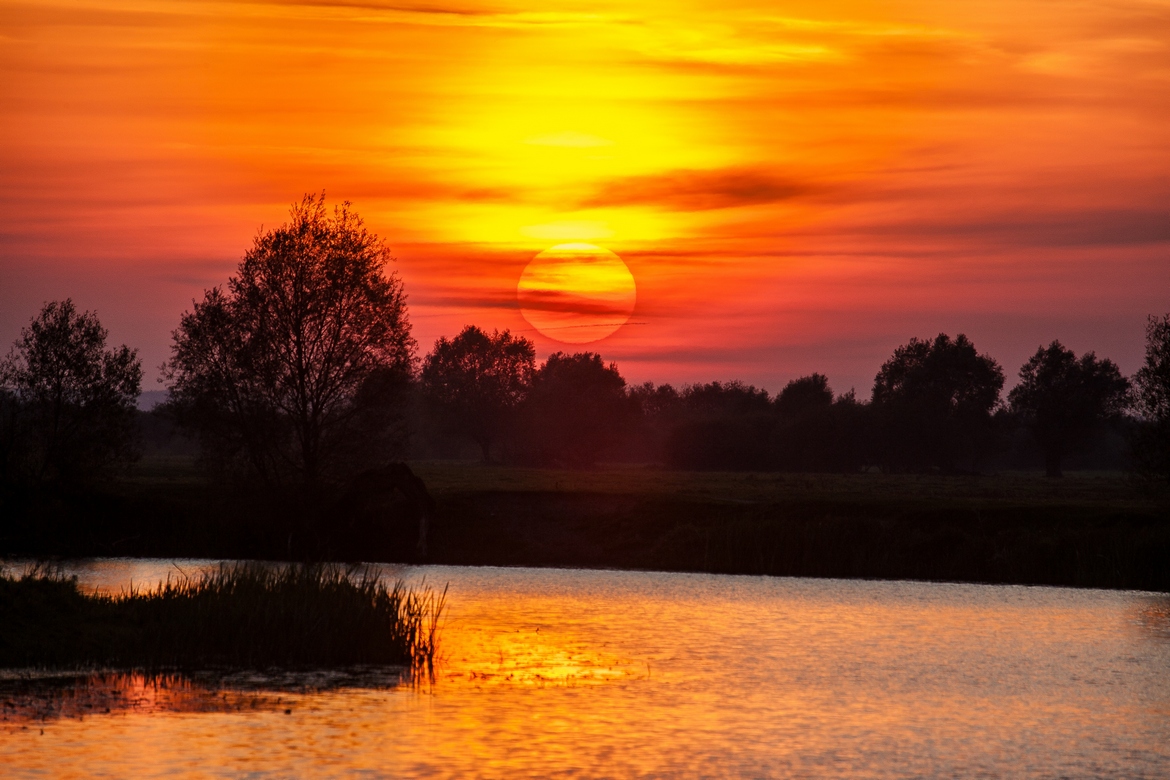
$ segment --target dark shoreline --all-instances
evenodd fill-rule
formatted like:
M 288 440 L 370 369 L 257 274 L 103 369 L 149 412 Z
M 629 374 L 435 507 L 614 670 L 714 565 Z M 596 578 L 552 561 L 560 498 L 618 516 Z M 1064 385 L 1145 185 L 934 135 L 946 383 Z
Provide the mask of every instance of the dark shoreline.
M 1170 592 L 1170 499 L 1140 492 L 1122 475 L 1079 475 L 1051 481 L 1036 473 L 978 477 L 940 477 L 682 473 L 632 467 L 576 472 L 435 463 L 415 465 L 439 506 L 426 558 L 415 555 L 416 526 L 393 505 L 383 507 L 379 532 L 348 547 L 323 543 L 296 502 L 222 495 L 177 471 L 168 479 L 156 476 L 100 493 L 16 504 L 9 500 L 0 534 L 0 555 L 11 558 L 154 557 L 286 560 L 376 560 L 399 563 L 628 569 L 787 576 L 1065 586 Z

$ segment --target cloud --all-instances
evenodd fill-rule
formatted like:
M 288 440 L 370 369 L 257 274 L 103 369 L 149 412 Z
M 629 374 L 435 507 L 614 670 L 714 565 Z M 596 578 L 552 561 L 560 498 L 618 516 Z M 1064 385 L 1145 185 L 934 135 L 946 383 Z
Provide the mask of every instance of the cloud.
M 775 176 L 766 171 L 748 168 L 726 168 L 713 170 L 680 169 L 660 174 L 621 178 L 605 183 L 580 205 L 585 208 L 626 205 L 650 205 L 673 211 L 700 211 L 740 207 L 788 200 L 808 193 L 811 189 L 810 185 L 790 179 Z
M 487 17 L 499 15 L 499 11 L 486 8 L 474 8 L 470 6 L 416 3 L 380 2 L 376 0 L 270 0 L 268 4 L 282 6 L 300 6 L 353 9 L 357 10 L 412 14 L 464 17 Z
M 1069 211 L 1057 213 L 1010 216 L 990 216 L 982 219 L 926 220 L 868 228 L 860 227 L 859 233 L 898 235 L 906 237 L 961 239 L 979 243 L 1025 247 L 1081 247 L 1142 245 L 1170 242 L 1170 209 L 1126 208 Z
M 508 309 L 513 310 L 517 308 L 517 302 L 514 293 L 503 292 L 498 294 L 488 293 L 474 294 L 440 294 L 434 295 L 423 293 L 413 293 L 410 300 L 411 305 L 430 308 L 468 309 Z
M 574 293 L 552 290 L 524 290 L 519 299 L 519 306 L 525 310 L 616 317 L 624 320 L 630 311 L 627 301 L 611 302 L 596 298 L 588 298 Z

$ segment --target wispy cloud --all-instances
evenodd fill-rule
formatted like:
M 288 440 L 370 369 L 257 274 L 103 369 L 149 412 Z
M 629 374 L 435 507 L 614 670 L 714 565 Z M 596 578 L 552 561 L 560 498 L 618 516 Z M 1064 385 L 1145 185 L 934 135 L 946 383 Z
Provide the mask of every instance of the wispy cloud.
M 714 170 L 675 170 L 653 175 L 631 177 L 607 181 L 581 203 L 582 207 L 645 205 L 676 211 L 700 211 L 770 203 L 791 199 L 810 192 L 812 188 L 809 184 L 773 175 L 767 171 L 748 168 L 729 168 Z
M 523 310 L 563 313 L 605 317 L 624 318 L 630 310 L 626 301 L 610 301 L 600 298 L 587 298 L 580 295 L 554 290 L 526 290 L 519 296 L 519 305 Z

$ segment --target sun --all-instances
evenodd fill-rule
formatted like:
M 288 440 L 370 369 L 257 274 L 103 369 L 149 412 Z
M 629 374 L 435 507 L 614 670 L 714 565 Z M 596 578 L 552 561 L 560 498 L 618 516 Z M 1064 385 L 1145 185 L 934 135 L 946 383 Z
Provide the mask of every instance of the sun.
M 522 316 L 544 336 L 566 343 L 579 344 L 597 341 L 614 333 L 628 321 L 633 312 L 636 300 L 636 287 L 634 277 L 622 259 L 612 251 L 587 243 L 566 243 L 554 246 L 536 255 L 524 269 L 517 286 L 517 296 Z

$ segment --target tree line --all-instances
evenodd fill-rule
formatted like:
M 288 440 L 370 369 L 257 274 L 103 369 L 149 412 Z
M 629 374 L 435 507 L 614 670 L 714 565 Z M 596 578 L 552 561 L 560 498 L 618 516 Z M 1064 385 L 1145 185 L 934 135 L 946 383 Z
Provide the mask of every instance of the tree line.
M 328 211 L 323 196 L 307 196 L 292 208 L 288 223 L 259 234 L 226 285 L 208 290 L 180 320 L 164 372 L 170 399 L 152 414 L 197 443 L 202 465 L 217 479 L 280 485 L 340 485 L 361 471 L 408 455 L 451 456 L 473 446 L 481 460 L 583 468 L 608 460 L 659 462 L 674 468 L 849 472 L 874 468 L 889 472 L 971 473 L 986 469 L 1028 440 L 1040 455 L 1047 474 L 1059 477 L 1070 455 L 1105 430 L 1125 439 L 1133 469 L 1142 474 L 1170 481 L 1170 315 L 1148 318 L 1145 363 L 1133 378 L 1124 377 L 1116 364 L 1091 352 L 1079 356 L 1056 340 L 1040 348 L 1018 371 L 1018 382 L 1004 398 L 1005 370 L 963 335 L 908 340 L 879 368 L 869 401 L 834 392 L 822 373 L 794 379 L 776 394 L 736 381 L 686 385 L 627 384 L 617 367 L 594 352 L 554 353 L 538 365 L 531 339 L 469 325 L 418 360 L 401 279 L 388 271 L 390 252 L 346 203 Z M 110 348 L 98 318 L 66 301 L 45 304 L 0 365 L 0 481 L 7 485 L 76 484 L 104 479 L 135 460 L 139 452 L 141 361 L 129 347 Z
M 873 467 L 886 472 L 974 473 L 1003 458 L 1024 432 L 1033 440 L 1049 476 L 1059 476 L 1069 455 L 1109 429 L 1132 433 L 1136 448 L 1150 455 L 1165 441 L 1164 417 L 1148 389 L 1159 386 L 1157 371 L 1166 372 L 1155 352 L 1170 333 L 1170 316 L 1150 319 L 1148 362 L 1132 384 L 1113 362 L 1090 353 L 1079 356 L 1056 341 L 1039 349 L 1019 371 L 1019 382 L 1003 400 L 1004 372 L 995 359 L 980 353 L 966 336 L 913 339 L 898 348 L 877 372 L 870 401 L 860 401 L 853 392 L 835 395 L 825 375 L 816 373 L 790 381 L 776 396 L 738 381 L 675 386 L 649 383 L 628 386 L 613 363 L 606 364 L 597 353 L 554 354 L 538 367 L 531 342 L 506 332 L 489 333 L 470 325 L 453 339 L 441 339 L 423 361 L 418 390 L 429 435 L 474 442 L 485 461 L 494 457 L 540 465 L 587 466 L 604 459 L 655 461 L 681 469 L 764 470 L 849 473 Z

